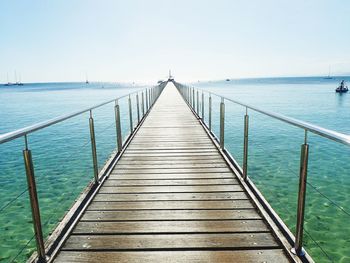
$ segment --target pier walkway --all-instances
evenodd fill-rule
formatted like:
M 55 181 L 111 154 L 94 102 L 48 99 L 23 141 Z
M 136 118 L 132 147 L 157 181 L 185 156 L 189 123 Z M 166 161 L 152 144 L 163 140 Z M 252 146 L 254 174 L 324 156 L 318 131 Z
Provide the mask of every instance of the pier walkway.
M 266 218 L 250 196 L 238 177 L 234 173 L 203 126 L 187 105 L 173 84 L 169 82 L 113 170 L 91 202 L 58 253 L 55 262 L 235 262 L 290 262 L 292 259 Z

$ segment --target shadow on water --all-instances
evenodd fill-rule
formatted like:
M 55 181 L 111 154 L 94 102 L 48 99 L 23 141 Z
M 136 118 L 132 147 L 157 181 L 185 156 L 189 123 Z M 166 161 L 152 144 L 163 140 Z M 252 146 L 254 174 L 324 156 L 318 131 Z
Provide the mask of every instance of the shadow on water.
M 342 107 L 344 107 L 344 104 L 346 100 L 347 94 L 345 93 L 335 93 L 337 104 L 337 106 Z

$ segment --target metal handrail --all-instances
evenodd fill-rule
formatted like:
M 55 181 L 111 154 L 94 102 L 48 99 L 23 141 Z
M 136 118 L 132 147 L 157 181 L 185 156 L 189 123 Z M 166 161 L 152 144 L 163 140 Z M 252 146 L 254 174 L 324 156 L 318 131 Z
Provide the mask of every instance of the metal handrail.
M 143 90 L 144 89 L 138 89 L 138 90 L 116 98 L 97 104 L 91 107 L 68 114 L 60 116 L 41 122 L 13 131 L 6 133 L 0 135 L 0 144 L 7 142 L 26 135 L 33 132 L 50 126 L 61 122 L 92 110 L 103 106 L 110 103 L 115 102 L 115 101 L 129 96 L 130 95 L 137 93 Z
M 350 135 L 342 133 L 329 129 L 328 129 L 303 121 L 290 117 L 277 113 L 261 109 L 257 107 L 235 100 L 222 96 L 218 94 L 201 89 L 196 88 L 196 90 L 200 90 L 209 94 L 211 94 L 219 97 L 252 110 L 263 114 L 268 116 L 290 124 L 303 129 L 309 131 L 313 133 L 340 143 L 350 146 Z M 177 83 L 181 85 L 183 84 Z
M 203 93 L 205 92 L 209 94 L 209 114 L 209 130 L 211 133 L 212 95 L 218 96 L 221 100 L 220 105 L 220 120 L 219 139 L 217 139 L 224 154 L 227 154 L 224 143 L 225 119 L 225 100 L 226 100 L 239 105 L 245 107 L 244 124 L 243 166 L 242 170 L 236 162 L 235 165 L 239 167 L 242 179 L 249 184 L 248 175 L 248 146 L 249 142 L 248 138 L 249 130 L 249 120 L 248 109 L 255 111 L 270 117 L 300 128 L 304 129 L 305 133 L 304 137 L 304 141 L 301 147 L 299 179 L 299 185 L 297 209 L 297 217 L 295 239 L 291 252 L 296 255 L 301 256 L 305 255 L 303 248 L 304 217 L 305 213 L 306 192 L 309 154 L 309 146 L 307 137 L 308 131 L 334 141 L 340 143 L 350 146 L 350 135 L 323 128 L 313 124 L 292 118 L 276 113 L 260 109 L 256 107 L 228 98 L 219 95 L 211 92 L 184 85 L 173 81 L 175 85 L 185 100 L 199 119 L 202 119 L 203 124 L 206 125 L 203 117 L 204 115 L 204 98 Z M 198 96 L 198 91 L 202 90 L 202 97 L 201 102 Z M 201 117 L 198 104 L 202 103 L 202 117 Z M 197 94 L 197 99 L 195 96 L 195 89 Z

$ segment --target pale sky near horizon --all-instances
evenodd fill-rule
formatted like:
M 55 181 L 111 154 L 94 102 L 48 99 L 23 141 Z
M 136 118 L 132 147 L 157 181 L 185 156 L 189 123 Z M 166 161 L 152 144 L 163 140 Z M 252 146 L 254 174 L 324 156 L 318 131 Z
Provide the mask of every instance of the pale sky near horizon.
M 170 68 L 177 80 L 188 81 L 231 78 L 254 77 L 327 75 L 329 66 L 333 75 L 350 75 L 350 1 L 344 0 L 230 0 L 203 1 L 195 0 L 162 1 L 158 0 L 139 1 L 95 0 L 54 0 L 50 1 L 38 0 L 27 1 L 13 0 L 0 0 L 0 82 L 5 82 L 7 73 L 10 81 L 14 81 L 14 71 L 20 74 L 23 82 L 68 81 L 84 81 L 86 72 L 91 81 L 120 81 L 153 82 L 165 77 Z

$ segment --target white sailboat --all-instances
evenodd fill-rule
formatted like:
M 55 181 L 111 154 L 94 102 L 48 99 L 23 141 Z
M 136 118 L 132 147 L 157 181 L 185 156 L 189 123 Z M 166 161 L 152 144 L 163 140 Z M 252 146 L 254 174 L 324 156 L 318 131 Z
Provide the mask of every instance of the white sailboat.
M 333 79 L 333 77 L 331 77 L 331 66 L 329 66 L 329 69 L 328 76 L 324 77 L 324 79 Z
M 9 81 L 8 72 L 7 75 L 7 84 L 6 82 L 5 86 L 11 86 L 14 85 L 10 82 Z

